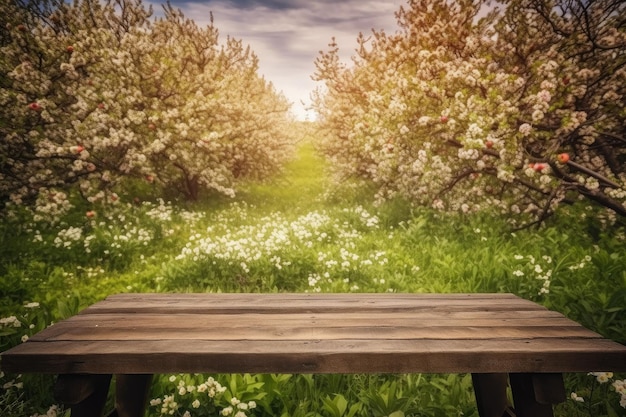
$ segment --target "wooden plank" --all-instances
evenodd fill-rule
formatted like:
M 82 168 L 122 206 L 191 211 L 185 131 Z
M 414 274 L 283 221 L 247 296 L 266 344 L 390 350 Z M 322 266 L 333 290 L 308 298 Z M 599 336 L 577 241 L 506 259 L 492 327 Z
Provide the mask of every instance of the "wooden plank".
M 166 314 L 143 311 L 135 313 L 130 316 L 124 313 L 108 312 L 94 312 L 73 316 L 69 320 L 86 322 L 94 320 L 132 320 L 136 317 L 144 317 L 148 319 L 161 319 L 169 317 L 182 320 L 193 318 L 200 320 L 211 320 L 215 322 L 222 320 L 239 321 L 279 320 L 283 321 L 300 320 L 304 318 L 313 320 L 336 321 L 369 320 L 385 321 L 392 320 L 416 320 L 430 321 L 486 319 L 507 321 L 540 320 L 566 320 L 577 326 L 581 325 L 568 319 L 560 313 L 548 310 L 535 311 L 531 310 L 521 311 L 512 310 L 493 312 L 495 311 L 476 311 L 472 310 L 448 311 L 431 311 L 427 310 L 415 311 L 400 311 L 396 312 L 382 311 L 369 311 L 365 310 L 356 312 L 348 311 L 340 314 L 323 312 L 303 312 L 285 313 L 280 311 L 259 313 L 255 312 L 229 313 L 202 313 L 174 312 Z
M 439 313 L 483 312 L 506 313 L 527 311 L 540 313 L 544 309 L 537 309 L 527 305 L 513 305 L 506 303 L 501 305 L 483 304 L 474 302 L 455 305 L 451 305 L 443 303 L 403 305 L 383 305 L 379 304 L 374 306 L 331 304 L 310 304 L 301 306 L 285 304 L 278 306 L 247 306 L 243 305 L 207 306 L 200 303 L 194 303 L 190 302 L 171 305 L 155 304 L 134 305 L 120 304 L 97 304 L 82 311 L 78 314 L 136 314 L 140 313 L 149 314 L 247 314 L 251 313 L 262 314 L 272 314 L 331 313 L 342 314 L 348 311 L 355 313 L 363 312 L 376 313 L 413 313 L 417 314 L 422 312 Z
M 140 343 L 123 341 L 67 342 L 27 342 L 3 354 L 2 367 L 5 372 L 81 373 L 141 373 L 212 372 L 228 373 L 247 372 L 290 373 L 398 373 L 422 372 L 443 373 L 553 372 L 626 371 L 626 348 L 609 340 L 599 339 L 590 342 L 586 339 L 454 340 L 420 340 L 373 341 L 367 340 L 257 341 L 253 343 L 236 341 L 166 340 L 149 341 Z
M 450 302 L 455 303 L 486 301 L 490 303 L 511 302 L 537 306 L 536 304 L 510 294 L 419 294 L 385 293 L 334 293 L 330 294 L 294 293 L 261 294 L 241 293 L 215 294 L 172 294 L 156 293 L 154 294 L 120 294 L 107 297 L 102 303 L 149 304 L 153 303 L 164 304 L 191 303 L 206 302 L 219 307 L 219 304 L 244 304 L 248 306 L 263 306 L 270 304 L 278 307 L 282 304 L 294 304 L 301 306 L 308 303 L 313 304 L 332 303 L 350 305 L 368 305 L 381 304 L 394 305 L 419 302 L 424 303 Z
M 215 315 L 182 313 L 178 314 L 153 314 L 137 313 L 132 315 L 118 314 L 79 315 L 53 325 L 50 329 L 74 328 L 89 327 L 128 327 L 139 326 L 149 329 L 172 328 L 226 327 L 239 328 L 263 326 L 284 327 L 313 326 L 321 328 L 330 327 L 378 326 L 383 327 L 397 326 L 423 328 L 467 326 L 482 327 L 527 327 L 539 326 L 572 327 L 581 328 L 582 326 L 558 314 L 542 317 L 520 317 L 517 313 L 505 319 L 499 314 L 492 314 L 477 316 L 468 313 L 469 317 L 462 313 L 451 316 L 432 314 L 388 314 L 380 313 L 334 314 L 237 314 L 229 315 L 221 314 Z
M 347 325 L 364 323 L 397 324 L 415 323 L 423 326 L 430 325 L 443 325 L 451 323 L 484 323 L 484 325 L 505 325 L 518 323 L 522 325 L 550 325 L 575 326 L 580 327 L 580 325 L 558 313 L 553 312 L 511 311 L 507 312 L 461 311 L 440 313 L 431 311 L 390 313 L 386 312 L 371 312 L 366 311 L 358 313 L 297 313 L 287 314 L 283 313 L 267 314 L 252 313 L 230 314 L 212 314 L 173 312 L 168 314 L 147 312 L 138 312 L 131 315 L 110 313 L 78 315 L 67 319 L 78 326 L 90 323 L 111 324 L 123 322 L 142 322 L 146 325 L 173 322 L 178 321 L 181 326 L 191 321 L 201 324 L 209 324 L 222 323 L 229 325 L 239 325 L 252 322 L 277 323 L 289 323 L 308 322 L 321 326 L 342 323 Z
M 192 300 L 212 298 L 228 301 L 239 300 L 257 300 L 262 303 L 274 299 L 283 301 L 290 300 L 351 300 L 355 299 L 366 300 L 370 299 L 379 300 L 386 300 L 394 302 L 404 300 L 448 299 L 457 300 L 465 299 L 500 300 L 524 300 L 511 293 L 120 293 L 107 296 L 106 300 L 114 301 L 118 300 L 135 302 L 141 300 L 163 300 L 167 301 L 178 300 Z
M 284 304 L 301 306 L 309 304 L 316 305 L 330 304 L 343 305 L 403 305 L 416 303 L 431 304 L 444 303 L 457 304 L 483 302 L 496 305 L 508 303 L 527 304 L 536 308 L 541 307 L 529 301 L 514 297 L 494 297 L 486 295 L 466 294 L 435 295 L 386 293 L 380 294 L 357 293 L 345 294 L 320 294 L 314 295 L 306 294 L 188 294 L 184 295 L 172 294 L 137 294 L 122 297 L 116 296 L 110 296 L 100 303 L 113 305 L 117 303 L 128 305 L 168 304 L 172 305 L 180 303 L 194 304 L 203 303 L 210 307 L 223 307 L 231 304 L 237 306 L 242 305 L 251 307 L 272 305 L 279 308 Z
M 450 340 L 467 339 L 471 340 L 524 338 L 558 338 L 599 339 L 598 334 L 581 327 L 531 326 L 506 326 L 494 327 L 460 326 L 421 327 L 415 326 L 351 326 L 319 327 L 302 325 L 298 326 L 292 325 L 275 326 L 258 324 L 239 327 L 224 327 L 217 325 L 209 328 L 179 327 L 146 328 L 139 325 L 134 326 L 102 327 L 97 326 L 85 327 L 64 326 L 60 325 L 33 337 L 33 341 L 76 340 L 126 340 L 143 341 L 169 339 L 184 340 L 245 340 L 249 341 L 266 340 L 365 340 L 421 340 L 425 339 Z
M 265 313 L 282 311 L 286 313 L 319 312 L 339 312 L 347 310 L 356 311 L 418 311 L 426 309 L 433 311 L 496 311 L 527 310 L 540 311 L 546 309 L 529 301 L 512 296 L 489 297 L 471 294 L 454 294 L 446 296 L 411 294 L 329 294 L 319 295 L 297 294 L 201 294 L 170 295 L 164 294 L 137 294 L 133 296 L 121 297 L 110 297 L 82 311 L 81 314 L 110 313 L 128 314 L 141 312 L 162 313 L 218 313 L 239 314 L 249 312 Z
M 388 334 L 393 337 L 395 332 L 407 332 L 404 338 L 412 338 L 411 332 L 416 332 L 415 337 L 432 336 L 437 338 L 450 336 L 457 332 L 466 330 L 473 333 L 489 335 L 490 330 L 495 333 L 510 330 L 518 337 L 518 333 L 527 331 L 529 335 L 541 332 L 537 337 L 546 337 L 563 336 L 569 334 L 590 337 L 599 337 L 598 334 L 579 326 L 573 326 L 569 323 L 539 322 L 530 323 L 514 322 L 508 324 L 497 321 L 483 320 L 436 323 L 415 323 L 392 321 L 382 323 L 362 321 L 356 321 L 348 323 L 310 321 L 304 320 L 283 322 L 272 320 L 266 322 L 210 323 L 206 324 L 203 320 L 191 320 L 177 325 L 176 320 L 163 320 L 159 326 L 159 321 L 147 323 L 140 320 L 130 320 L 126 322 L 114 320 L 110 321 L 78 322 L 73 321 L 58 323 L 30 338 L 35 340 L 52 338 L 64 335 L 78 335 L 82 333 L 103 333 L 110 332 L 129 333 L 127 337 L 132 337 L 132 332 L 139 329 L 146 334 L 153 333 L 159 337 L 170 331 L 184 332 L 197 332 L 207 338 L 214 334 L 216 338 L 224 338 L 224 334 L 238 334 L 250 331 L 252 335 L 259 335 L 267 332 L 296 335 L 308 331 L 323 332 L 328 331 L 331 337 L 338 329 L 347 333 L 380 330 L 379 334 L 372 334 L 372 338 L 380 338 Z

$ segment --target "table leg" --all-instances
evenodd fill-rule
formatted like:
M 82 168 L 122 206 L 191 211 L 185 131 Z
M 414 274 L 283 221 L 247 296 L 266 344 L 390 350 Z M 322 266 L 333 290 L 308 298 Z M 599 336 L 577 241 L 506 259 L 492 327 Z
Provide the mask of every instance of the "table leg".
M 514 416 L 511 409 L 507 396 L 506 391 L 508 384 L 508 377 L 506 373 L 477 373 L 472 375 L 473 384 L 479 415 L 481 417 L 493 417 Z
M 153 376 L 149 374 L 121 374 L 115 376 L 116 384 L 116 390 L 115 410 L 108 415 L 108 417 L 143 417 L 148 400 L 150 385 Z
M 103 415 L 109 389 L 111 379 L 111 375 L 89 374 L 65 374 L 58 377 L 54 388 L 54 395 L 57 400 L 63 404 L 70 406 L 72 417 L 100 417 Z
M 538 373 L 534 374 L 524 373 L 512 373 L 510 376 L 510 382 L 513 393 L 513 398 L 517 417 L 553 417 L 553 405 L 564 401 L 566 395 L 562 375 L 551 373 Z

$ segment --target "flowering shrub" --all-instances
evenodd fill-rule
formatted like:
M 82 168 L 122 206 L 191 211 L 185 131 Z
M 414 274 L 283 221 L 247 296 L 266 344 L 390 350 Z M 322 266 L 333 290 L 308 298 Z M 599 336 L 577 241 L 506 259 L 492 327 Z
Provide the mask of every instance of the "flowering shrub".
M 222 416 L 243 417 L 252 416 L 258 404 L 252 399 L 244 401 L 237 398 L 238 392 L 230 392 L 237 387 L 236 383 L 231 386 L 231 390 L 210 376 L 206 378 L 200 375 L 171 375 L 167 378 L 171 385 L 171 393 L 159 398 L 150 400 L 150 406 L 154 408 L 158 416 L 178 416 L 182 417 L 201 416 Z M 241 383 L 245 381 L 243 395 L 250 398 L 261 398 L 265 395 L 257 392 L 264 383 L 254 383 L 251 376 L 239 377 Z
M 343 177 L 357 176 L 375 182 L 379 201 L 401 195 L 417 203 L 441 210 L 468 212 L 494 209 L 517 218 L 544 220 L 561 204 L 583 198 L 599 203 L 619 215 L 626 216 L 626 149 L 623 129 L 626 86 L 626 36 L 621 26 L 626 8 L 623 3 L 600 0 L 587 4 L 558 0 L 547 2 L 512 0 L 501 2 L 503 10 L 487 8 L 482 0 L 446 2 L 412 0 L 397 12 L 399 30 L 392 35 L 375 31 L 368 37 L 359 34 L 357 54 L 350 66 L 340 63 L 338 45 L 332 40 L 329 51 L 320 54 L 316 62 L 315 78 L 323 84 L 313 100 L 326 139 L 321 147 Z
M 56 405 L 49 406 L 53 400 L 50 385 L 53 379 L 51 376 L 33 375 L 10 375 L 0 371 L 0 414 L 9 417 L 20 417 L 24 416 L 41 417 L 55 417 L 64 415 L 62 409 Z M 24 304 L 15 315 L 5 316 L 0 315 L 0 352 L 18 344 L 26 342 L 30 337 L 50 324 L 49 311 L 38 302 L 24 302 Z M 30 414 L 36 408 L 40 413 Z
M 325 291 L 356 291 L 361 289 L 355 279 L 372 274 L 388 262 L 385 251 L 374 250 L 364 254 L 355 253 L 367 231 L 378 229 L 378 217 L 360 206 L 342 209 L 339 219 L 326 212 L 313 211 L 291 219 L 279 212 L 259 219 L 252 224 L 245 224 L 251 208 L 233 204 L 229 209 L 215 218 L 206 231 L 192 233 L 180 253 L 169 266 L 176 276 L 180 265 L 187 268 L 185 274 L 194 285 L 198 284 L 192 277 L 200 277 L 200 282 L 210 285 L 219 285 L 225 277 L 229 282 L 225 284 L 231 287 L 233 274 L 244 281 L 249 277 L 276 277 L 275 283 L 284 280 L 284 284 L 288 289 L 303 288 L 316 292 Z M 169 283 L 177 288 L 185 281 L 176 279 Z M 377 280 L 386 291 L 385 279 Z M 327 249 L 328 244 L 340 247 Z
M 517 277 L 524 277 L 527 273 L 533 276 L 535 280 L 539 280 L 541 284 L 537 294 L 538 295 L 548 294 L 550 291 L 551 278 L 553 271 L 551 268 L 552 260 L 551 256 L 545 255 L 541 258 L 543 262 L 537 262 L 533 255 L 529 255 L 525 264 L 523 269 L 529 270 L 525 273 L 522 269 L 515 269 L 511 274 Z M 515 260 L 522 261 L 526 258 L 521 255 L 515 255 Z
M 619 405 L 626 410 L 626 380 L 615 379 L 613 372 L 590 372 L 588 375 L 596 379 L 589 389 L 585 389 L 583 393 L 581 390 L 581 395 L 577 392 L 571 392 L 569 399 L 574 404 L 567 404 L 571 407 L 570 415 L 583 416 L 595 416 L 600 412 L 600 407 L 603 406 L 608 410 L 609 416 L 615 416 L 620 415 L 613 405 L 611 399 L 616 394 L 619 398 Z
M 0 168 L 0 203 L 35 204 L 38 214 L 56 219 L 71 208 L 68 197 L 78 192 L 90 202 L 115 203 L 120 197 L 113 191 L 127 185 L 131 178 L 160 189 L 175 190 L 190 199 L 197 199 L 201 192 L 214 191 L 232 196 L 237 182 L 245 178 L 265 178 L 278 170 L 291 153 L 288 125 L 291 121 L 287 100 L 258 74 L 258 58 L 241 41 L 229 38 L 219 43 L 217 28 L 212 24 L 202 29 L 168 5 L 163 19 L 150 21 L 152 11 L 143 7 L 139 0 L 115 0 L 102 3 L 98 0 L 82 0 L 70 4 L 60 1 L 34 1 L 24 5 L 20 0 L 11 0 L 0 5 L 2 24 L 0 75 L 0 156 L 3 162 Z

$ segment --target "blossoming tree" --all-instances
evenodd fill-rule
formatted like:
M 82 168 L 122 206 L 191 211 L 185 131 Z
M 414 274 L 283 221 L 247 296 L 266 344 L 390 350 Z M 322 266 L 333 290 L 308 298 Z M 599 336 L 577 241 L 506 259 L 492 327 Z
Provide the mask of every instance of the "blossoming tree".
M 624 28 L 626 7 L 623 3 L 603 0 L 588 3 L 561 1 L 508 0 L 502 3 L 502 11 L 479 0 L 445 1 L 411 0 L 396 13 L 399 29 L 393 36 L 375 30 L 370 37 L 359 35 L 357 51 L 351 66 L 341 62 L 335 41 L 317 58 L 314 78 L 323 83 L 313 99 L 326 136 L 322 147 L 344 176 L 360 176 L 376 183 L 380 200 L 399 194 L 418 203 L 448 210 L 476 211 L 495 207 L 505 213 L 525 214 L 539 221 L 554 212 L 559 204 L 586 197 L 622 216 L 626 216 L 626 141 L 625 122 L 626 32 Z
M 196 199 L 202 191 L 212 190 L 231 195 L 239 179 L 251 177 L 265 177 L 276 171 L 291 153 L 286 127 L 291 121 L 288 101 L 258 74 L 258 58 L 241 41 L 230 38 L 220 42 L 213 21 L 203 29 L 168 5 L 163 18 L 151 20 L 152 10 L 144 7 L 140 0 L 81 0 L 70 4 L 60 1 L 31 1 L 11 0 L 1 4 L 0 106 L 4 109 L 0 115 L 0 201 L 24 204 L 35 201 L 42 212 L 61 211 L 68 207 L 67 195 L 77 189 L 92 202 L 117 200 L 117 193 L 132 178 L 158 184 L 164 189 L 175 189 L 190 199 Z

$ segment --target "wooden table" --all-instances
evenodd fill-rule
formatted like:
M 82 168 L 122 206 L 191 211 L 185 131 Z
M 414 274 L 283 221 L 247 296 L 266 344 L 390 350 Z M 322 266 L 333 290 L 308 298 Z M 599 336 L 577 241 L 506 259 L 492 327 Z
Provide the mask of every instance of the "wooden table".
M 562 372 L 626 371 L 626 347 L 604 338 L 557 313 L 510 294 L 118 294 L 91 306 L 77 315 L 43 330 L 26 342 L 3 353 L 1 364 L 3 371 L 13 373 L 53 373 L 59 375 L 55 389 L 56 398 L 72 407 L 72 416 L 101 416 L 112 375 L 116 375 L 116 409 L 109 416 L 129 417 L 142 415 L 152 374 L 169 373 L 472 373 L 479 413 L 483 417 L 500 417 L 507 415 L 530 417 L 552 416 L 552 405 L 565 400 Z M 506 395 L 507 381 L 511 386 L 515 408 L 513 412 Z

